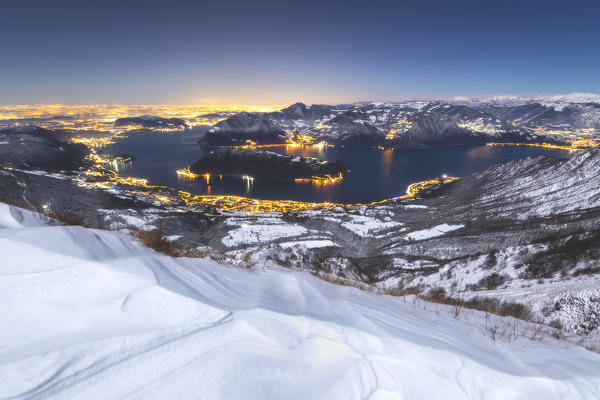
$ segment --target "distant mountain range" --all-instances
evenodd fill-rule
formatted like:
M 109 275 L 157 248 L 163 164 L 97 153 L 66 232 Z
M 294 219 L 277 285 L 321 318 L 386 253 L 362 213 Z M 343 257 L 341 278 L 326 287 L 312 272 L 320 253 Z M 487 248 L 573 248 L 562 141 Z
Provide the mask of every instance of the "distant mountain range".
M 248 139 L 260 144 L 274 144 L 295 141 L 300 137 L 336 145 L 364 147 L 425 148 L 474 144 L 481 144 L 492 141 L 501 142 L 541 142 L 566 145 L 572 137 L 572 129 L 600 130 L 600 96 L 574 94 L 537 100 L 512 97 L 498 97 L 481 100 L 449 102 L 439 101 L 412 101 L 401 103 L 366 103 L 350 105 L 308 105 L 297 103 L 276 112 L 262 113 L 242 112 L 216 123 L 198 143 L 207 146 L 226 146 L 243 145 Z M 566 135 L 546 135 L 547 130 L 562 130 Z
M 295 103 L 278 111 L 264 112 L 238 112 L 215 109 L 212 113 L 189 117 L 185 114 L 155 115 L 137 115 L 109 120 L 91 114 L 75 118 L 61 114 L 55 116 L 44 114 L 0 119 L 0 125 L 5 127 L 34 124 L 67 137 L 85 126 L 85 135 L 92 130 L 104 131 L 119 128 L 128 131 L 155 130 L 183 130 L 202 124 L 201 131 L 209 130 L 198 142 L 206 147 L 241 146 L 250 140 L 259 144 L 308 143 L 324 142 L 335 145 L 353 147 L 426 148 L 484 144 L 488 142 L 517 142 L 568 145 L 575 139 L 598 139 L 600 135 L 600 94 L 574 93 L 562 95 L 524 97 L 520 96 L 495 96 L 477 99 L 458 97 L 452 99 L 414 100 L 399 102 L 363 102 L 333 105 Z
M 569 93 L 571 94 L 551 95 L 541 95 L 528 97 L 524 96 L 504 95 L 491 96 L 483 99 L 469 99 L 467 100 L 474 103 L 478 102 L 499 104 L 506 105 L 518 105 L 530 103 L 581 103 L 600 103 L 600 94 L 588 93 Z

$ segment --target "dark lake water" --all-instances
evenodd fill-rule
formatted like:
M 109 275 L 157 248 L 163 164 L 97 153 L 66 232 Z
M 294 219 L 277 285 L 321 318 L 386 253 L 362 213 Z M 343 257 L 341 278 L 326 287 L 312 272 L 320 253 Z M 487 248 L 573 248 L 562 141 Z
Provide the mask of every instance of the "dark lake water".
M 376 201 L 405 194 L 406 187 L 411 183 L 437 177 L 446 174 L 452 176 L 465 176 L 500 162 L 532 156 L 545 155 L 557 158 L 567 157 L 568 151 L 521 146 L 509 147 L 470 146 L 440 149 L 416 150 L 389 150 L 336 148 L 276 148 L 272 151 L 329 160 L 341 159 L 352 169 L 341 182 L 331 185 L 302 184 L 293 182 L 255 179 L 252 183 L 239 177 L 225 177 L 221 180 L 212 176 L 209 185 L 204 179 L 188 180 L 179 178 L 175 171 L 191 164 L 208 152 L 196 143 L 200 135 L 195 133 L 142 133 L 130 136 L 106 148 L 107 153 L 128 153 L 137 157 L 133 163 L 119 168 L 119 175 L 149 179 L 151 184 L 169 186 L 195 194 L 231 194 L 263 199 L 283 199 L 320 202 L 325 201 L 348 203 Z

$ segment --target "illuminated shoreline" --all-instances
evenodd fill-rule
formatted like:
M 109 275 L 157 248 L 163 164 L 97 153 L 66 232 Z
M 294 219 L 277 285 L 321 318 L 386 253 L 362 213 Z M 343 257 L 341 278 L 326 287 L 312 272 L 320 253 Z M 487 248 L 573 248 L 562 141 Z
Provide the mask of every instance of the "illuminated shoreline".
M 248 214 L 270 212 L 308 211 L 312 210 L 367 206 L 382 204 L 389 202 L 414 198 L 421 192 L 437 185 L 453 182 L 461 178 L 443 176 L 439 178 L 412 183 L 407 188 L 405 195 L 369 203 L 358 203 L 350 204 L 327 202 L 306 202 L 291 200 L 264 200 L 232 195 L 192 195 L 191 193 L 164 186 L 150 185 L 147 179 L 142 178 L 122 177 L 115 172 L 103 168 L 99 171 L 90 170 L 85 173 L 92 176 L 107 176 L 108 180 L 90 182 L 79 178 L 77 184 L 83 187 L 107 190 L 113 189 L 117 186 L 122 185 L 156 190 L 158 192 L 134 190 L 128 192 L 138 198 L 148 197 L 147 199 L 158 205 L 170 205 L 183 203 L 187 206 L 199 206 L 203 205 L 214 206 L 220 211 L 231 212 L 244 212 Z
M 231 195 L 212 195 L 209 188 L 209 194 L 201 195 L 196 195 L 170 187 L 150 185 L 147 179 L 122 177 L 113 171 L 108 172 L 99 165 L 113 163 L 109 156 L 100 156 L 96 150 L 114 142 L 116 136 L 101 138 L 84 138 L 80 137 L 72 138 L 71 142 L 85 144 L 90 150 L 90 159 L 105 172 L 92 172 L 91 175 L 101 175 L 110 177 L 105 181 L 87 182 L 83 180 L 78 181 L 80 185 L 104 190 L 108 190 L 118 185 L 123 185 L 155 190 L 162 193 L 133 190 L 129 193 L 145 197 L 156 205 L 183 204 L 190 206 L 197 206 L 204 205 L 213 206 L 222 211 L 232 211 L 249 213 L 304 211 L 322 209 L 331 209 L 337 207 L 352 207 L 376 205 L 399 200 L 414 198 L 421 192 L 439 184 L 450 183 L 460 178 L 454 177 L 444 177 L 412 183 L 407 188 L 405 195 L 374 202 L 349 204 L 326 202 L 306 202 L 290 200 L 263 200 Z M 241 148 L 250 149 L 276 147 L 306 147 L 321 148 L 331 146 L 325 142 L 313 143 L 312 138 L 296 135 L 289 139 L 287 143 L 259 145 L 250 140 L 240 146 L 222 146 L 222 148 Z M 584 147 L 593 147 L 599 144 L 594 140 L 573 140 L 570 146 L 563 146 L 544 143 L 511 143 L 489 142 L 486 146 L 528 146 L 577 151 Z M 309 183 L 317 185 L 330 185 L 340 182 L 343 178 L 343 173 L 336 177 L 328 175 L 294 179 L 296 183 Z M 193 173 L 188 167 L 176 171 L 178 177 L 185 179 L 193 179 L 204 178 L 210 185 L 211 174 L 200 175 Z M 251 183 L 252 177 L 246 177 L 247 181 Z
M 104 190 L 109 190 L 121 185 L 150 189 L 157 192 L 132 190 L 128 193 L 141 198 L 145 197 L 152 202 L 158 205 L 178 204 L 183 203 L 188 206 L 208 205 L 213 206 L 222 211 L 240 211 L 248 213 L 303 211 L 322 209 L 331 209 L 337 207 L 353 207 L 375 205 L 400 200 L 413 198 L 419 193 L 436 185 L 452 182 L 461 178 L 443 176 L 439 178 L 412 183 L 407 188 L 405 195 L 369 203 L 358 203 L 350 204 L 326 202 L 306 202 L 291 200 L 264 200 L 232 195 L 195 195 L 166 186 L 150 185 L 148 180 L 144 178 L 122 177 L 117 172 L 105 168 L 100 165 L 115 163 L 109 156 L 100 156 L 96 151 L 112 142 L 112 137 L 97 139 L 89 139 L 76 137 L 72 142 L 84 144 L 90 149 L 89 159 L 96 165 L 83 174 L 95 177 L 106 177 L 106 180 L 95 180 L 91 182 L 86 179 L 76 179 L 79 186 Z M 344 178 L 341 172 L 338 176 L 326 175 L 295 179 L 295 183 L 310 183 L 316 185 L 331 185 L 339 182 Z M 192 172 L 189 166 L 176 171 L 177 176 L 186 179 L 197 179 L 203 177 L 210 185 L 211 174 L 202 175 Z M 321 148 L 329 145 L 325 143 L 312 143 L 306 138 L 297 136 L 298 142 L 290 142 L 276 146 L 307 146 Z M 249 183 L 255 179 L 251 177 L 243 176 Z M 249 141 L 248 146 L 261 146 Z
M 332 147 L 330 148 L 336 147 L 333 145 L 322 141 L 318 142 L 312 137 L 304 135 L 293 135 L 291 138 L 287 139 L 285 143 L 261 144 L 257 144 L 255 141 L 247 139 L 244 145 L 222 145 L 209 146 L 219 149 L 256 149 L 271 148 L 290 147 L 294 148 L 299 147 L 306 147 L 320 149 Z
M 336 176 L 332 176 L 328 174 L 322 175 L 318 175 L 312 176 L 308 178 L 295 178 L 294 181 L 296 183 L 310 183 L 320 185 L 331 185 L 339 182 L 343 179 L 343 175 L 341 172 Z M 185 179 L 193 180 L 201 177 L 205 178 L 207 184 L 211 183 L 210 182 L 210 174 L 205 174 L 201 175 L 190 171 L 190 166 L 176 171 L 178 177 L 182 177 Z M 248 180 L 254 180 L 254 178 L 243 174 L 242 178 Z M 222 178 L 223 174 L 218 176 Z
M 302 184 L 309 183 L 317 185 L 332 185 L 340 182 L 343 178 L 343 174 L 341 172 L 336 176 L 332 176 L 328 174 L 321 176 L 313 176 L 309 178 L 297 178 L 293 181 L 296 183 L 300 183 Z
M 508 142 L 490 142 L 485 145 L 493 147 L 497 146 L 522 146 L 537 147 L 553 149 L 567 150 L 571 152 L 579 151 L 585 149 L 585 148 L 596 147 L 600 144 L 597 140 L 587 139 L 581 140 L 575 140 L 571 141 L 570 145 L 557 145 L 545 143 L 530 143 Z

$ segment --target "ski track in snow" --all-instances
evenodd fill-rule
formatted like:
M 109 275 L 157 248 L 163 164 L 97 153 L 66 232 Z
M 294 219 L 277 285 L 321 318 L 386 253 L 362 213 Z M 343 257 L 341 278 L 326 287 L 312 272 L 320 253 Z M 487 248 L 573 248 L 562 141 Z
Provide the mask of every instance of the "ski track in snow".
M 308 273 L 274 268 L 259 272 L 236 269 L 205 259 L 172 258 L 152 252 L 127 235 L 78 227 L 48 226 L 44 216 L 0 204 L 0 383 L 0 398 L 113 399 L 122 398 L 159 399 L 309 399 L 316 398 L 341 399 L 462 399 L 466 398 L 515 399 L 600 399 L 600 356 L 577 346 L 556 340 L 534 341 L 522 338 L 509 342 L 495 341 L 472 327 L 472 322 L 453 319 L 450 307 L 440 306 L 441 314 L 415 311 L 405 299 L 368 293 L 319 280 Z M 482 319 L 481 313 L 472 314 L 473 321 Z

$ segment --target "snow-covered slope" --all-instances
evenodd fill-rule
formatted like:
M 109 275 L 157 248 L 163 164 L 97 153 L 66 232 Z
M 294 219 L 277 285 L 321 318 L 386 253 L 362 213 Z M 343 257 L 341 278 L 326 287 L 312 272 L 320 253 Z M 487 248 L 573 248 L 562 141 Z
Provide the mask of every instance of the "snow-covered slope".
M 546 102 L 542 103 L 530 103 L 513 106 L 506 106 L 484 105 L 483 110 L 500 118 L 510 120 L 520 124 L 526 124 L 531 126 L 552 127 L 559 128 L 563 130 L 576 129 L 592 129 L 600 127 L 600 104 L 592 103 L 588 104 L 584 104 L 560 102 Z
M 127 235 L 76 227 L 50 226 L 33 213 L 2 205 L 0 209 L 0 376 L 0 398 L 73 398 L 252 399 L 306 398 L 366 399 L 429 398 L 543 399 L 576 398 L 597 399 L 600 395 L 600 356 L 577 346 L 549 339 L 534 342 L 523 338 L 495 341 L 478 327 L 484 317 L 474 311 L 467 321 L 452 317 L 449 307 L 435 305 L 435 313 L 423 309 L 426 304 L 407 299 L 373 294 L 321 281 L 307 273 L 269 268 L 263 271 L 247 271 L 220 265 L 205 259 L 173 259 L 144 248 Z

